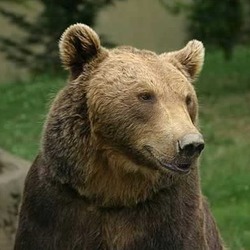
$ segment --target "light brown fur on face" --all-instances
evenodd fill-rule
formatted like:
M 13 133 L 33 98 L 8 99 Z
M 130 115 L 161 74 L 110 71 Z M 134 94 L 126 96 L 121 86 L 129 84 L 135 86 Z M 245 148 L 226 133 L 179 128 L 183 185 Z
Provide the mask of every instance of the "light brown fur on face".
M 204 142 L 198 128 L 198 102 L 193 85 L 202 68 L 204 57 L 204 48 L 201 42 L 194 40 L 178 51 L 158 55 L 152 52 L 128 47 L 120 47 L 110 50 L 103 48 L 97 34 L 86 25 L 78 24 L 69 27 L 63 34 L 59 44 L 60 54 L 64 67 L 68 70 L 70 75 L 67 86 L 59 92 L 50 109 L 43 131 L 41 149 L 27 177 L 16 242 L 15 250 L 70 249 L 111 249 L 122 250 L 145 249 L 149 250 L 176 249 L 224 249 L 215 223 L 201 192 L 198 166 L 199 156 L 204 146 Z
M 134 196 L 133 200 L 136 203 L 144 199 L 151 194 L 152 190 L 160 188 L 162 180 L 166 178 L 172 180 L 173 174 L 168 172 L 166 175 L 166 170 L 158 167 L 156 163 L 150 163 L 151 157 L 159 158 L 163 158 L 167 161 L 172 161 L 175 157 L 177 153 L 176 144 L 177 140 L 187 133 L 195 133 L 199 131 L 196 126 L 197 112 L 197 99 L 193 87 L 184 75 L 169 62 L 154 54 L 132 53 L 127 49 L 120 50 L 111 51 L 108 58 L 102 62 L 98 72 L 92 78 L 87 87 L 87 95 L 90 119 L 92 123 L 92 133 L 99 148 L 104 152 L 108 152 L 105 158 L 110 159 L 112 172 L 118 179 L 115 181 L 125 187 L 125 190 L 129 190 L 129 197 Z M 141 103 L 138 99 L 138 95 L 145 92 L 154 93 L 155 99 L 153 103 Z M 134 184 L 130 175 L 128 186 L 123 183 L 121 175 L 125 175 L 131 173 L 137 172 Z M 114 183 L 107 185 L 106 180 L 102 186 L 100 179 L 105 179 L 103 172 L 97 182 L 101 190 L 116 186 Z M 152 147 L 152 157 L 145 152 L 144 146 Z M 188 94 L 192 99 L 192 103 L 187 106 L 184 100 Z M 124 194 L 123 188 L 118 185 L 116 189 L 122 192 L 116 196 L 121 198 Z M 123 150 L 130 147 L 132 152 L 134 150 L 135 156 L 129 152 L 124 154 Z M 146 167 L 148 163 L 154 164 L 152 169 Z M 133 188 L 140 185 L 140 175 L 142 179 L 141 188 Z M 151 186 L 150 190 L 144 187 L 147 183 Z M 139 194 L 141 189 L 144 190 L 141 198 Z M 105 197 L 109 196 L 110 192 L 106 192 Z M 140 162 L 140 157 L 145 158 Z M 146 166 L 142 161 L 147 161 Z M 99 190 L 94 186 L 93 190 Z M 117 175 L 113 172 L 117 170 Z

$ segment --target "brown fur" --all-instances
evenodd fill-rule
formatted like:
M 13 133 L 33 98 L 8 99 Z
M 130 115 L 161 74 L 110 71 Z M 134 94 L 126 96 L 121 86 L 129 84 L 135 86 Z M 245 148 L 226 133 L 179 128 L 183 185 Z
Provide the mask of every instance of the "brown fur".
M 27 176 L 16 241 L 15 249 L 120 249 L 155 249 L 224 249 L 216 226 L 201 192 L 197 157 L 192 158 L 192 163 L 189 173 L 185 175 L 171 171 L 161 165 L 162 160 L 171 163 L 177 160 L 177 141 L 188 133 L 199 133 L 198 124 L 198 102 L 192 83 L 201 70 L 204 56 L 204 49 L 201 42 L 193 41 L 187 44 L 185 48 L 179 51 L 163 54 L 159 56 L 152 52 L 125 47 L 108 50 L 101 47 L 97 34 L 86 25 L 78 24 L 68 28 L 63 35 L 59 45 L 62 61 L 71 74 L 68 84 L 57 96 L 50 110 L 44 129 L 40 153 Z M 144 93 L 151 96 L 150 100 L 145 101 L 139 97 Z

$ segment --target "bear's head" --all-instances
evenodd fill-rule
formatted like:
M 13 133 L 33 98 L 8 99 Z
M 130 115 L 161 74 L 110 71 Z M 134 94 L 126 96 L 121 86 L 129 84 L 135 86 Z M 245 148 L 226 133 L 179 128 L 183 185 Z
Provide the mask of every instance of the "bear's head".
M 64 67 L 70 71 L 69 83 L 58 95 L 52 106 L 44 131 L 42 152 L 46 161 L 51 164 L 55 178 L 64 183 L 69 183 L 82 195 L 110 204 L 118 204 L 138 202 L 145 199 L 163 186 L 170 185 L 166 180 L 183 178 L 196 169 L 197 159 L 204 146 L 204 142 L 198 128 L 197 121 L 198 105 L 193 83 L 202 69 L 204 57 L 204 48 L 201 42 L 195 40 L 191 41 L 182 49 L 178 51 L 158 55 L 152 52 L 128 47 L 120 47 L 110 50 L 102 47 L 98 35 L 88 26 L 81 24 L 77 24 L 69 27 L 63 34 L 59 45 L 61 59 Z

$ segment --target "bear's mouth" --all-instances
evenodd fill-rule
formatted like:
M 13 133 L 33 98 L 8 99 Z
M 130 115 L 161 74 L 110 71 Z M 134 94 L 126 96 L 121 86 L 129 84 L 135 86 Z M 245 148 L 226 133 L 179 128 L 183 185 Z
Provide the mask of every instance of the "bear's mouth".
M 161 165 L 159 166 L 169 170 L 180 173 L 185 174 L 189 173 L 191 168 L 192 162 L 187 160 L 187 158 L 185 161 L 180 159 L 176 159 L 171 162 L 167 162 L 164 160 L 158 158 L 160 157 L 156 157 L 152 151 L 152 148 L 149 146 L 145 146 L 145 148 L 150 155 L 157 163 L 157 165 Z

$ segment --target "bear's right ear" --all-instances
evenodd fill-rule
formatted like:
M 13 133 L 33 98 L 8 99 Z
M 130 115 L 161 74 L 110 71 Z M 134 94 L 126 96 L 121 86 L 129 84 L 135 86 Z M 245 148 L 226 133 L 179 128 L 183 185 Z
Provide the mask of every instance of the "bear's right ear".
M 60 56 L 62 63 L 66 69 L 70 70 L 72 75 L 75 78 L 80 75 L 83 70 L 84 65 L 96 57 L 99 53 L 101 49 L 100 40 L 98 36 L 95 31 L 88 26 L 80 23 L 71 26 L 67 28 L 61 37 L 59 44 L 59 48 Z

